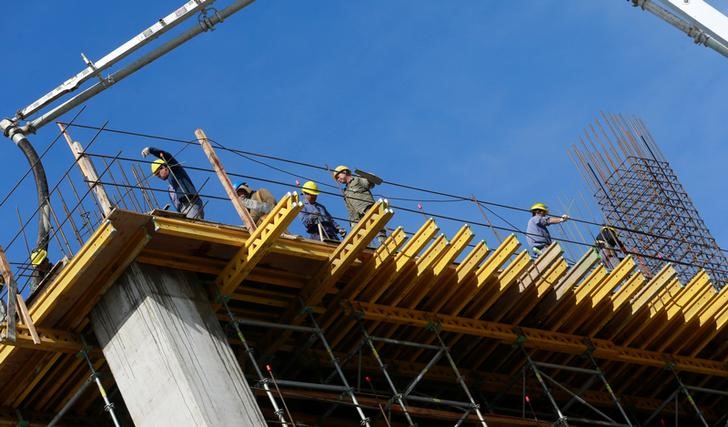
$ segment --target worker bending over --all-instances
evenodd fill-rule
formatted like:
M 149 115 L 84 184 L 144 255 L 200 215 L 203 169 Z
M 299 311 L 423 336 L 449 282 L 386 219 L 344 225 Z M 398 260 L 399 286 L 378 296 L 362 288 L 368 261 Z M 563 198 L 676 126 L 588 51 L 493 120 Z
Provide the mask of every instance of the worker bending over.
M 619 239 L 615 228 L 611 226 L 605 225 L 601 227 L 600 231 L 595 240 L 595 245 L 599 252 L 606 267 L 608 268 L 612 268 L 616 267 L 624 256 L 625 255 L 620 256 L 618 250 L 621 250 L 624 255 L 626 252 L 624 245 Z
M 316 183 L 312 181 L 307 181 L 302 187 L 305 202 L 302 210 L 300 214 L 302 222 L 311 239 L 340 241 L 339 234 L 342 238 L 346 234 L 345 230 L 337 224 L 326 208 L 321 204 L 317 202 L 317 198 L 320 192 Z
M 254 190 L 245 182 L 240 181 L 235 184 L 235 189 L 236 193 L 245 207 L 247 208 L 252 218 L 256 225 L 259 225 L 276 204 L 276 200 L 270 191 L 264 188 L 259 188 L 258 190 Z
M 173 205 L 177 211 L 183 214 L 188 218 L 197 219 L 204 219 L 204 213 L 203 204 L 195 187 L 185 170 L 177 160 L 168 152 L 152 147 L 145 147 L 140 154 L 145 158 L 150 154 L 158 158 L 151 165 L 151 173 L 168 183 L 168 192 Z
M 552 217 L 548 216 L 548 208 L 542 203 L 535 203 L 530 209 L 532 216 L 528 222 L 526 233 L 526 238 L 532 255 L 536 257 L 540 255 L 543 249 L 552 243 L 551 237 L 547 227 L 553 224 L 561 223 L 568 220 L 569 216 L 565 214 L 560 217 Z

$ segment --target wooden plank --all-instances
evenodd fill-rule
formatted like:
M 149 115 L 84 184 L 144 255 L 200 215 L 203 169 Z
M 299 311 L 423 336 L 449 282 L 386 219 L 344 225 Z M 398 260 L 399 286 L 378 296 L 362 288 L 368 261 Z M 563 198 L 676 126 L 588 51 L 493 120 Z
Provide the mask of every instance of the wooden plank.
M 26 305 L 21 295 L 20 294 L 16 294 L 17 305 L 19 310 L 20 316 L 24 324 L 27 328 L 32 338 L 33 344 L 40 344 L 40 339 Z
M 248 229 L 252 233 L 257 229 L 255 222 L 247 209 L 239 198 L 219 158 L 212 147 L 205 133 L 202 129 L 196 129 L 195 134 L 203 150 L 214 169 L 226 193 L 230 199 L 236 211 Z
M 81 144 L 77 141 L 73 141 L 67 130 L 67 128 L 64 124 L 58 123 L 58 126 L 63 134 L 76 161 L 89 186 L 95 195 L 104 215 L 107 216 L 113 208 L 113 206 L 109 199 L 104 187 L 99 181 L 98 173 L 89 157 L 85 155 L 85 152 Z
M 17 302 L 16 298 L 17 292 L 17 285 L 13 277 L 11 268 L 4 251 L 0 245 L 0 272 L 4 278 L 4 282 L 8 289 L 7 294 L 6 318 L 8 323 L 4 334 L 0 335 L 0 339 L 12 342 L 16 342 L 16 306 Z

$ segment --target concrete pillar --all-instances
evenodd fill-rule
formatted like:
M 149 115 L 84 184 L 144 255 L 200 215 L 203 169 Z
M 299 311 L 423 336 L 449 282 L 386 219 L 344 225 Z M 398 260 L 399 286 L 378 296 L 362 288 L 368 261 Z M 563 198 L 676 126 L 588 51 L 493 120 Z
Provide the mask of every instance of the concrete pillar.
M 204 291 L 192 274 L 179 271 L 133 263 L 111 288 L 92 312 L 93 327 L 123 398 L 136 426 L 266 426 L 265 421 L 237 362 Z

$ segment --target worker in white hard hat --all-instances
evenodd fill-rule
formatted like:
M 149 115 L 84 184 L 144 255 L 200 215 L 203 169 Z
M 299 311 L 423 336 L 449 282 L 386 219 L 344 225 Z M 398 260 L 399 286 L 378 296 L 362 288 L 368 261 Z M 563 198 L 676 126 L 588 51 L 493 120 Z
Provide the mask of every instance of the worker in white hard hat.
M 332 174 L 335 180 L 339 183 L 344 185 L 344 200 L 348 213 L 348 218 L 352 225 L 356 223 L 363 217 L 366 212 L 374 203 L 374 199 L 370 190 L 376 184 L 363 177 L 357 176 L 353 176 L 349 167 L 342 165 L 335 168 Z
M 168 192 L 173 205 L 177 211 L 183 214 L 188 218 L 199 219 L 204 219 L 204 213 L 203 204 L 195 187 L 185 170 L 177 160 L 168 152 L 152 147 L 145 147 L 140 154 L 145 158 L 150 154 L 158 158 L 151 163 L 151 173 L 168 183 Z
M 552 241 L 550 234 L 547 228 L 550 225 L 562 223 L 568 220 L 569 216 L 565 214 L 560 217 L 554 217 L 548 216 L 548 209 L 546 205 L 540 202 L 532 205 L 530 209 L 532 216 L 528 222 L 526 233 L 526 237 L 531 253 L 535 256 L 539 256 L 544 248 L 550 245 Z
M 316 183 L 312 181 L 307 181 L 301 188 L 304 198 L 304 205 L 300 214 L 302 222 L 311 239 L 337 241 L 346 234 L 346 230 L 339 226 L 325 207 L 317 201 L 318 196 L 320 192 Z
M 256 225 L 260 225 L 269 212 L 270 213 L 277 203 L 275 198 L 270 191 L 264 188 L 258 188 L 257 190 L 253 190 L 246 182 L 239 181 L 234 184 L 234 186 L 236 193 L 245 207 L 247 208 Z

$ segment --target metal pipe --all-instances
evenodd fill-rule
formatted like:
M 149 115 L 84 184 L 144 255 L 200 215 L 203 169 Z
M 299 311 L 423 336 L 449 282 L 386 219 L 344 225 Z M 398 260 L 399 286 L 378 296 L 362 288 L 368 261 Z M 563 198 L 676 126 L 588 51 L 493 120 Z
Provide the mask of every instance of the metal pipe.
M 287 325 L 276 323 L 256 320 L 248 319 L 236 319 L 237 323 L 250 326 L 254 326 L 270 328 L 284 329 L 289 330 L 301 332 L 306 332 L 315 333 L 319 332 L 316 328 L 300 326 L 292 325 Z
M 655 4 L 650 0 L 632 0 L 633 6 L 638 7 L 651 13 L 657 16 L 692 38 L 696 44 L 700 44 L 709 47 L 722 55 L 728 57 L 728 48 L 701 30 L 691 25 L 679 17 L 673 14 L 669 11 Z
M 423 344 L 409 341 L 405 341 L 375 336 L 370 336 L 371 340 L 374 341 L 383 342 L 393 344 L 402 345 L 420 348 L 436 350 L 440 350 L 439 346 Z
M 50 422 L 47 427 L 52 427 L 56 425 L 62 418 L 65 414 L 75 403 L 80 397 L 83 393 L 94 381 L 94 377 L 92 374 L 87 380 L 76 392 L 69 400 L 60 411 Z
M 596 375 L 599 374 L 599 371 L 592 369 L 580 368 L 568 366 L 549 363 L 543 362 L 532 362 L 537 366 L 541 367 L 545 367 L 557 369 L 570 371 L 582 373 L 592 374 Z

